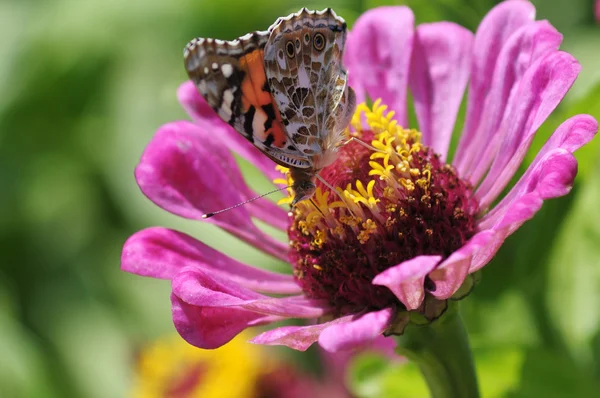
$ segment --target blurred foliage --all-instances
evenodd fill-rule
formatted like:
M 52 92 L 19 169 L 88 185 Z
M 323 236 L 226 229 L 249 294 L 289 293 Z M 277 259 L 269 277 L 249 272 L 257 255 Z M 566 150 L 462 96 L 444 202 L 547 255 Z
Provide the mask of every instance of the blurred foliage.
M 185 79 L 180 50 L 189 39 L 200 35 L 228 39 L 269 26 L 276 18 L 304 6 L 315 8 L 332 6 L 351 23 L 365 9 L 384 4 L 409 4 L 420 22 L 452 20 L 474 30 L 495 0 L 308 1 L 116 0 L 6 0 L 0 3 L 0 150 L 0 397 L 120 397 L 130 389 L 135 350 L 144 342 L 171 330 L 168 282 L 145 279 L 119 271 L 121 245 L 134 231 L 157 224 L 185 231 L 220 249 L 235 247 L 235 257 L 280 270 L 285 267 L 206 224 L 182 220 L 155 207 L 137 190 L 132 171 L 157 126 L 186 116 L 174 97 L 178 85 Z M 599 225 L 600 181 L 597 177 L 599 144 L 595 143 L 579 152 L 581 174 L 571 196 L 546 203 L 542 211 L 508 240 L 494 261 L 484 269 L 483 280 L 463 306 L 473 345 L 484 396 L 527 397 L 595 396 L 600 384 L 600 310 Z M 600 115 L 600 59 L 597 55 L 600 32 L 593 19 L 593 0 L 535 0 L 539 18 L 547 18 L 565 35 L 563 49 L 574 54 L 583 65 L 583 72 L 563 104 L 541 128 L 533 148 L 539 148 L 560 122 L 577 113 Z M 427 394 L 416 368 L 366 356 L 354 363 L 351 374 L 353 391 L 363 397 L 422 396 Z M 244 170 L 260 192 L 267 184 L 266 179 L 244 166 Z

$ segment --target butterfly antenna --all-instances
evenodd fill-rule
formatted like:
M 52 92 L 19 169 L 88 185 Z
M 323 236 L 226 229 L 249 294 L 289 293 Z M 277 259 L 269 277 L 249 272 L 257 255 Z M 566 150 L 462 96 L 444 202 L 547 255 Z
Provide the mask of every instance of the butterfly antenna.
M 204 220 L 205 219 L 212 217 L 216 215 L 236 208 L 264 197 L 277 192 L 290 188 L 292 186 L 287 186 L 285 187 L 279 188 L 260 195 L 256 197 L 247 200 L 230 207 L 214 212 L 207 213 L 201 216 Z

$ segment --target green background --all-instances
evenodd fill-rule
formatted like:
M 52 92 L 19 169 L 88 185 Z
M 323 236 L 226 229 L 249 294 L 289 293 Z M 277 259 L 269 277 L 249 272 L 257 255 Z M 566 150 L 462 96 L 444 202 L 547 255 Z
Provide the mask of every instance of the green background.
M 120 251 L 125 238 L 145 227 L 159 225 L 183 230 L 220 249 L 231 251 L 233 245 L 243 261 L 279 270 L 286 268 L 206 224 L 183 220 L 160 210 L 139 193 L 132 172 L 146 144 L 160 125 L 186 116 L 176 100 L 176 89 L 186 78 L 181 57 L 183 45 L 196 36 L 232 39 L 253 30 L 267 28 L 276 18 L 305 6 L 316 9 L 331 6 L 351 24 L 363 10 L 382 4 L 410 4 L 418 22 L 452 20 L 474 30 L 495 0 L 332 1 L 328 2 L 271 1 L 131 0 L 1 0 L 0 5 L 0 237 L 0 397 L 124 397 L 130 388 L 136 351 L 148 340 L 172 331 L 169 300 L 170 282 L 137 277 L 120 271 Z M 600 386 L 600 215 L 600 144 L 596 142 L 579 151 L 580 173 L 570 196 L 547 202 L 540 213 L 509 239 L 491 264 L 484 268 L 482 282 L 462 304 L 485 397 L 534 397 L 597 396 Z M 579 79 L 561 106 L 542 127 L 533 146 L 538 149 L 561 121 L 579 112 L 600 116 L 600 28 L 595 24 L 592 0 L 537 0 L 538 19 L 548 18 L 565 36 L 562 48 L 576 56 L 584 67 Z M 351 386 L 360 397 L 417 397 L 427 394 L 416 368 L 410 365 L 390 365 L 375 356 L 363 356 L 351 368 Z M 270 186 L 264 178 L 245 165 L 243 169 L 259 192 Z

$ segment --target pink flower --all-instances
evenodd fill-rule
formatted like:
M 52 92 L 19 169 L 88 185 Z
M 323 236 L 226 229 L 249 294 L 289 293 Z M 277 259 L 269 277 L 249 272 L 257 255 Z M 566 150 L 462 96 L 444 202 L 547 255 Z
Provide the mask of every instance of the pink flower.
M 486 16 L 475 34 L 453 23 L 443 22 L 414 26 L 414 16 L 408 7 L 382 7 L 367 12 L 356 21 L 346 43 L 345 64 L 359 101 L 380 98 L 371 109 L 362 104 L 352 124 L 353 133 L 372 143 L 377 152 L 353 142 L 341 148 L 340 158 L 320 175 L 339 190 L 338 196 L 321 185 L 314 198 L 319 211 L 308 201 L 301 202 L 290 214 L 264 199 L 213 217 L 209 221 L 277 259 L 293 262 L 294 276 L 274 273 L 241 263 L 180 232 L 154 227 L 138 232 L 126 242 L 122 257 L 122 269 L 136 274 L 171 280 L 173 317 L 176 329 L 189 343 L 204 348 L 219 347 L 250 326 L 266 325 L 290 318 L 317 320 L 313 325 L 276 327 L 255 337 L 252 342 L 305 350 L 316 341 L 329 352 L 364 346 L 383 334 L 401 333 L 406 324 L 420 314 L 423 321 L 432 321 L 442 314 L 450 298 L 458 299 L 469 292 L 474 282 L 472 275 L 490 261 L 505 239 L 538 211 L 544 200 L 568 194 L 578 168 L 573 152 L 593 138 L 598 124 L 590 115 L 576 115 L 560 125 L 519 180 L 501 200 L 499 196 L 513 178 L 538 129 L 566 94 L 581 69 L 572 55 L 558 50 L 562 37 L 547 21 L 534 21 L 535 9 L 528 1 L 513 0 L 500 3 Z M 270 178 L 279 177 L 273 163 L 217 117 L 189 82 L 179 87 L 179 99 L 194 121 L 172 122 L 160 128 L 146 149 L 136 170 L 136 179 L 145 195 L 165 210 L 187 218 L 200 220 L 203 214 L 234 205 L 257 194 L 245 184 L 229 148 L 251 162 Z M 455 155 L 447 165 L 447 155 L 458 110 L 468 85 L 466 119 Z M 254 218 L 288 232 L 291 245 L 278 241 L 255 226 Z M 408 125 L 407 92 L 410 88 L 420 131 L 400 128 Z

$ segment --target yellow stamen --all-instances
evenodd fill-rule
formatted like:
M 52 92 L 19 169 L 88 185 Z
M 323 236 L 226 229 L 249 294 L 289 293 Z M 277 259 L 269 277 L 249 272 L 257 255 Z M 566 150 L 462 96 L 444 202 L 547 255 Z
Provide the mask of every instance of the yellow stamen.
M 372 234 L 376 233 L 377 229 L 377 225 L 373 220 L 369 219 L 367 219 L 362 225 L 363 228 L 357 237 L 361 244 L 363 244 L 367 243 L 370 238 Z
M 394 113 L 378 99 L 370 107 L 363 103 L 357 106 L 346 134 L 350 136 L 363 137 L 363 131 L 369 130 L 374 134 L 370 144 L 375 150 L 370 155 L 368 175 L 375 179 L 368 181 L 358 180 L 344 187 L 335 187 L 340 200 L 333 200 L 335 194 L 317 187 L 311 202 L 306 200 L 298 203 L 293 211 L 297 218 L 296 226 L 303 235 L 311 237 L 311 247 L 320 248 L 330 237 L 343 237 L 349 228 L 353 230 L 361 243 L 366 243 L 377 230 L 378 225 L 390 227 L 393 223 L 389 217 L 390 213 L 400 212 L 400 217 L 405 215 L 404 209 L 387 205 L 384 209 L 379 207 L 382 200 L 397 202 L 402 199 L 409 199 L 417 187 L 421 189 L 422 201 L 432 202 L 428 189 L 431 184 L 431 164 L 421 164 L 422 154 L 421 133 L 416 130 L 403 128 L 393 119 Z M 294 181 L 290 178 L 289 169 L 277 165 L 278 170 L 285 174 L 285 178 L 276 179 L 274 183 L 292 185 Z M 288 189 L 290 197 L 280 200 L 279 204 L 289 204 L 292 200 L 292 190 Z M 375 184 L 379 181 L 385 181 L 384 186 Z M 380 198 L 377 193 L 383 188 Z

